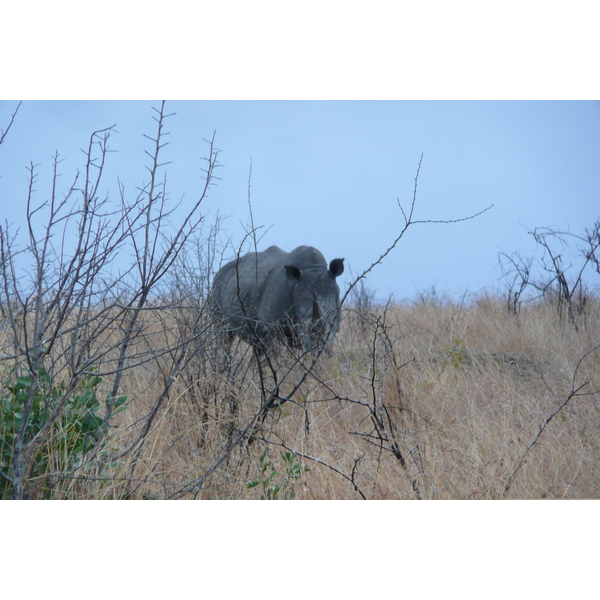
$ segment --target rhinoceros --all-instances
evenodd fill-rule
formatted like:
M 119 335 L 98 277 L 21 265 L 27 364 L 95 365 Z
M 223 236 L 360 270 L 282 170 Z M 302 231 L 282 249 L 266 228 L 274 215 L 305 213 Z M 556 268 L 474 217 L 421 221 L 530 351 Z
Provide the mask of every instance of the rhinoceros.
M 222 267 L 215 276 L 210 302 L 211 309 L 218 315 L 229 342 L 237 335 L 261 351 L 266 351 L 277 338 L 294 347 L 304 349 L 323 348 L 326 342 L 332 339 L 339 328 L 340 310 L 339 287 L 335 279 L 344 272 L 344 259 L 335 258 L 328 266 L 322 253 L 313 247 L 301 246 L 288 253 L 276 246 L 272 246 L 264 251 L 244 255 Z

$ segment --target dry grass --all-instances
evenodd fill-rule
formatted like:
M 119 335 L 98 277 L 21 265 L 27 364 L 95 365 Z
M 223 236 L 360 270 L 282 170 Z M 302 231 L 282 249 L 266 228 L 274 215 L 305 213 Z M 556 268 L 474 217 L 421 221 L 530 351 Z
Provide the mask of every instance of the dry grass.
M 156 498 L 255 499 L 269 494 L 269 485 L 279 487 L 278 496 L 305 499 L 397 499 L 600 498 L 600 394 L 600 310 L 596 302 L 588 304 L 586 318 L 577 327 L 561 321 L 548 303 L 526 307 L 518 317 L 507 313 L 503 301 L 485 296 L 467 306 L 426 301 L 378 309 L 366 316 L 347 309 L 333 354 L 322 357 L 290 401 L 255 423 L 246 436 L 237 437 L 253 421 L 263 397 L 255 359 L 241 343 L 231 373 L 217 371 L 204 359 L 191 362 L 161 409 L 141 450 L 115 461 L 108 477 L 75 479 L 57 488 L 56 498 Z M 130 399 L 129 409 L 120 414 L 111 444 L 115 449 L 125 447 L 156 400 L 162 369 L 167 356 L 129 371 L 123 389 Z M 301 364 L 285 353 L 276 359 L 281 395 L 286 396 L 306 372 Z M 147 330 L 146 339 L 157 345 L 176 333 L 162 322 Z M 547 419 L 571 396 L 569 403 L 546 424 Z M 286 461 L 281 454 L 286 452 L 296 452 Z
M 266 492 L 262 484 L 249 489 L 248 482 L 272 476 L 271 483 L 280 487 L 280 494 L 294 492 L 298 498 L 313 499 L 397 499 L 418 498 L 490 499 L 503 497 L 509 479 L 508 498 L 600 498 L 599 439 L 600 415 L 599 394 L 583 395 L 600 389 L 600 322 L 597 305 L 588 309 L 587 324 L 578 328 L 559 322 L 551 306 L 542 304 L 525 309 L 518 318 L 507 314 L 501 301 L 485 297 L 467 307 L 427 302 L 381 309 L 360 325 L 356 314 L 348 310 L 333 355 L 323 358 L 289 403 L 270 413 L 203 483 L 202 488 L 182 497 L 219 498 L 258 498 Z M 135 480 L 127 486 L 132 497 L 169 498 L 206 473 L 227 451 L 227 443 L 251 421 L 262 401 L 256 365 L 249 353 L 240 354 L 239 371 L 230 377 L 213 372 L 182 376 L 178 390 L 161 413 L 135 467 L 120 464 L 117 475 Z M 144 373 L 133 373 L 128 383 L 128 395 L 136 400 L 124 414 L 120 434 L 123 439 L 153 403 L 153 392 Z M 282 396 L 289 392 L 305 371 L 288 357 L 279 357 L 279 374 L 292 365 L 292 372 L 282 383 Z M 286 478 L 285 450 L 297 452 L 294 461 L 309 469 L 297 480 Z M 548 424 L 535 445 L 526 451 L 546 421 L 575 389 L 588 383 Z M 384 424 L 378 431 L 373 427 L 373 414 L 384 414 Z M 112 486 L 104 484 L 102 495 L 112 497 Z M 122 485 L 114 486 L 115 493 L 122 494 Z M 238 404 L 232 417 L 230 403 Z M 515 470 L 526 453 L 522 468 Z M 395 441 L 397 453 L 389 451 Z

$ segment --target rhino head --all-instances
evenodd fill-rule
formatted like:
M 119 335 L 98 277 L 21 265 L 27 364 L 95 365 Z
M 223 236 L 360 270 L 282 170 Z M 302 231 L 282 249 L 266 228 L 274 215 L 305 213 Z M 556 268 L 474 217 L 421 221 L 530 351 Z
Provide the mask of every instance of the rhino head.
M 335 279 L 344 272 L 344 259 L 333 259 L 328 268 L 319 266 L 312 266 L 302 269 L 294 265 L 285 265 L 286 278 L 291 282 L 292 305 L 294 314 L 290 315 L 295 328 L 295 336 L 303 349 L 322 348 L 333 339 L 339 328 L 339 315 L 340 311 L 339 288 Z

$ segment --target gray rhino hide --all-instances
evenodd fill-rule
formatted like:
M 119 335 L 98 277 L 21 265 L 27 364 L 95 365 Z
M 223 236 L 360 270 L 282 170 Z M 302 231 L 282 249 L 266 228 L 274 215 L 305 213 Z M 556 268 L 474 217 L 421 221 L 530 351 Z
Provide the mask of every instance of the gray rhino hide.
M 288 253 L 274 245 L 262 252 L 250 253 L 225 265 L 216 275 L 210 302 L 212 308 L 219 317 L 229 340 L 236 334 L 259 349 L 264 350 L 270 346 L 274 338 L 278 337 L 297 347 L 308 348 L 321 347 L 327 340 L 331 340 L 339 328 L 339 288 L 335 280 L 344 270 L 343 259 L 333 259 L 328 268 L 323 254 L 313 247 L 301 246 Z

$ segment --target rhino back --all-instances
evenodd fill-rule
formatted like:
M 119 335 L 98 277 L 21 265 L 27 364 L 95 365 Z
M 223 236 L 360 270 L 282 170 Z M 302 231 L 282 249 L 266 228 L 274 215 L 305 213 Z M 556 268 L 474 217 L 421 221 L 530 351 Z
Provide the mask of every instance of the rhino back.
M 264 301 L 277 303 L 277 294 L 281 292 L 285 277 L 285 272 L 283 266 L 286 262 L 289 254 L 276 246 L 272 246 L 263 252 L 247 254 L 225 265 L 215 276 L 212 306 L 227 317 L 233 327 L 238 328 L 242 326 L 242 321 L 249 319 L 260 319 L 269 320 L 270 309 L 264 306 Z M 284 278 L 274 277 L 279 270 Z

